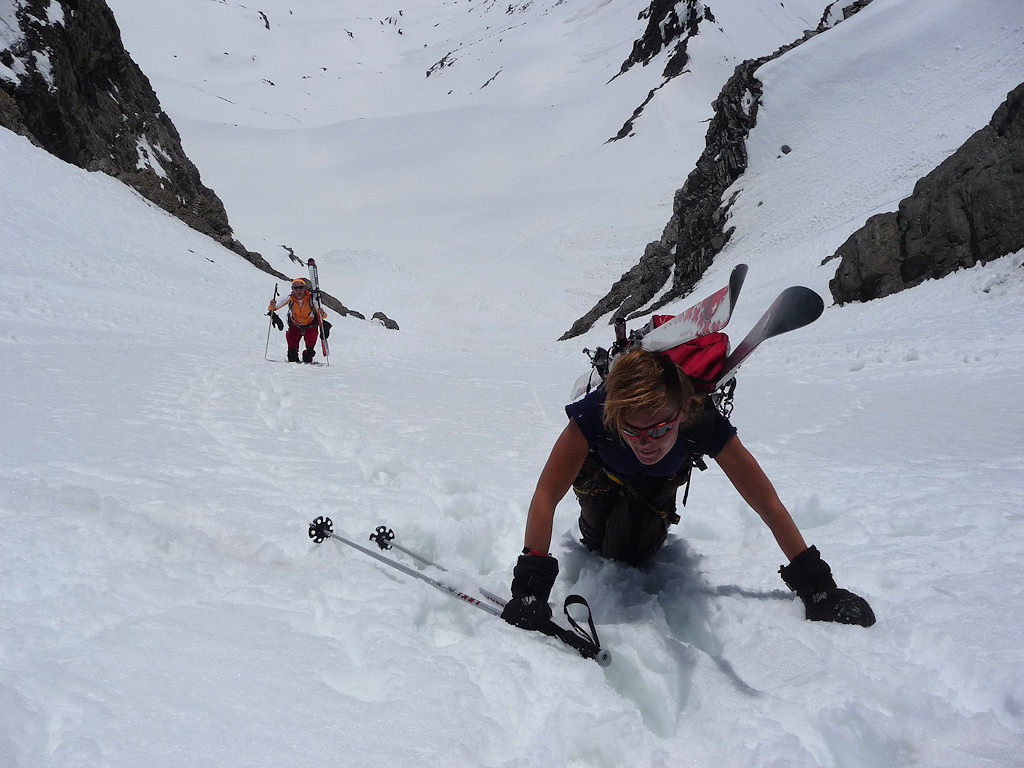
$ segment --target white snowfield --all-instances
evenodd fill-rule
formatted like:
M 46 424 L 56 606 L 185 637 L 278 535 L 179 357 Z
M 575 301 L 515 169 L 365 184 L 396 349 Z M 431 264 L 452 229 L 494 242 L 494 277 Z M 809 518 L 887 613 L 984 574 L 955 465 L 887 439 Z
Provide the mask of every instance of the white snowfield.
M 721 287 L 737 262 L 751 267 L 728 332 L 738 341 L 783 286 L 803 283 L 826 296 L 826 313 L 812 326 L 766 342 L 741 370 L 733 421 L 839 582 L 870 600 L 879 621 L 870 629 L 810 622 L 776 573 L 785 558 L 715 465 L 695 476 L 682 521 L 650 566 L 638 570 L 595 558 L 578 545 L 572 497 L 557 508 L 553 552 L 562 566 L 552 603 L 573 592 L 587 597 L 613 664 L 604 669 L 552 640 L 525 633 L 333 541 L 310 542 L 308 522 L 326 514 L 340 533 L 364 543 L 379 524 L 394 528 L 398 541 L 443 565 L 458 584 L 506 595 L 535 480 L 560 429 L 569 387 L 587 363 L 580 349 L 612 341 L 608 325 L 567 343 L 554 342 L 660 234 L 679 188 L 700 152 L 713 97 L 738 61 L 772 51 L 817 24 L 825 2 L 724 3 L 690 44 L 689 71 L 655 94 L 626 140 L 605 144 L 657 84 L 667 54 L 612 80 L 644 25 L 645 2 L 537 0 L 533 3 L 421 0 L 386 7 L 350 1 L 110 0 L 128 48 L 149 76 L 206 182 L 223 197 L 239 239 L 296 277 L 282 244 L 318 261 L 323 287 L 366 315 L 382 309 L 402 330 L 332 315 L 331 366 L 285 365 L 285 340 L 264 314 L 276 282 L 107 177 L 69 167 L 6 130 L 0 137 L 0 515 L 0 766 L 15 768 L 329 766 L 844 768 L 1020 768 L 1024 759 L 1024 252 L 871 303 L 834 307 L 826 290 L 836 262 L 820 265 L 870 214 L 893 209 L 920 178 L 984 124 L 1024 72 L 1024 4 L 1002 0 L 881 0 L 761 70 L 766 92 L 732 217 L 734 236 L 691 300 Z

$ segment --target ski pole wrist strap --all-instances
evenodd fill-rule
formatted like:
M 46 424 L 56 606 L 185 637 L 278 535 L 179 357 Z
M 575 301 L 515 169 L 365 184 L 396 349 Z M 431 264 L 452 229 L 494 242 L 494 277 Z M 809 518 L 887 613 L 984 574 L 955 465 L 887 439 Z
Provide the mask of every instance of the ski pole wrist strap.
M 585 658 L 597 658 L 602 649 L 589 605 L 581 595 L 568 595 L 565 599 L 563 606 L 563 611 L 572 630 L 563 629 L 553 622 L 556 636 L 565 643 L 576 649 Z M 589 630 L 583 628 L 572 616 L 569 611 L 569 605 L 583 605 L 586 610 L 586 620 Z

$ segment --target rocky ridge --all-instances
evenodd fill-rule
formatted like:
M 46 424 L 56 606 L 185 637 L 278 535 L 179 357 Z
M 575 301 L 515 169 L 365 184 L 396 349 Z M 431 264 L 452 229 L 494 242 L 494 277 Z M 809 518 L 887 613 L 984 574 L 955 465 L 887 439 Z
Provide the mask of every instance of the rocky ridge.
M 912 194 L 900 202 L 898 211 L 874 215 L 824 262 L 839 258 L 838 270 L 829 285 L 836 304 L 876 299 L 977 264 L 991 261 L 1024 248 L 1024 83 L 1010 92 L 986 126 L 973 134 L 960 148 L 916 184 Z
M 802 37 L 766 56 L 745 61 L 738 65 L 713 104 L 715 112 L 707 130 L 705 148 L 682 188 L 676 191 L 673 200 L 673 213 L 660 238 L 648 244 L 638 263 L 616 281 L 607 294 L 561 336 L 560 340 L 572 338 L 585 332 L 603 317 L 633 317 L 650 312 L 689 293 L 728 241 L 732 231 L 726 228 L 730 201 L 723 200 L 723 193 L 747 168 L 746 138 L 755 125 L 762 89 L 754 74 L 759 67 L 855 14 L 872 0 L 857 0 L 851 4 L 832 3 L 825 10 L 816 28 L 805 32 Z M 713 13 L 701 4 L 686 0 L 687 18 L 695 21 L 690 25 L 676 24 L 678 3 L 667 0 L 653 0 L 650 7 L 651 19 L 648 29 L 686 30 L 686 35 L 679 38 L 670 60 L 680 61 L 685 51 L 684 41 L 698 32 L 701 19 L 714 20 Z M 650 44 L 635 44 L 633 54 L 652 50 Z M 657 296 L 671 277 L 672 282 L 662 294 Z M 680 66 L 674 69 L 676 77 L 683 72 Z
M 225 208 L 215 192 L 202 183 L 199 171 L 185 153 L 174 124 L 161 107 L 150 82 L 124 48 L 114 15 L 104 0 L 12 0 L 9 7 L 0 11 L 0 126 L 21 135 L 62 160 L 86 170 L 104 172 L 137 190 L 141 195 L 203 234 L 207 235 L 267 273 L 286 281 L 289 277 L 274 269 L 259 253 L 250 251 L 234 238 Z M 341 315 L 364 316 L 345 307 L 337 298 L 324 293 L 324 304 Z

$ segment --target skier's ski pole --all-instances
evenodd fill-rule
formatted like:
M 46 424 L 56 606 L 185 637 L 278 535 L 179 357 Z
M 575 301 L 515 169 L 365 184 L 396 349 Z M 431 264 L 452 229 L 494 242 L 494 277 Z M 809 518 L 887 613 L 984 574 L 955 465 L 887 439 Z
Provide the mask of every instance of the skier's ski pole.
M 408 555 L 414 559 L 426 565 L 434 567 L 446 573 L 446 568 L 411 550 L 401 545 L 395 541 L 395 534 L 393 530 L 382 525 L 376 528 L 374 533 L 369 536 L 370 540 L 375 542 L 381 550 L 396 549 Z M 506 601 L 489 591 L 481 587 L 477 587 L 478 591 L 486 598 L 502 608 L 506 605 Z
M 265 359 L 268 359 L 269 347 L 269 341 L 273 324 L 273 310 L 267 313 L 270 318 L 268 328 L 267 339 L 265 353 Z M 276 303 L 278 296 L 278 286 L 275 282 L 275 287 L 274 296 L 271 303 Z
M 341 542 L 367 555 L 408 575 L 426 582 L 440 591 L 445 592 L 485 611 L 493 615 L 500 616 L 500 610 L 469 595 L 448 584 L 432 578 L 395 560 L 383 556 L 334 532 L 332 519 L 320 516 L 316 518 L 309 526 L 309 537 L 317 543 L 321 543 L 327 537 Z
M 565 629 L 553 621 L 541 633 L 556 637 L 579 652 L 586 658 L 595 658 L 603 667 L 610 662 L 610 653 L 600 648 L 595 627 L 591 618 L 589 606 L 583 598 L 577 595 L 570 595 L 566 599 L 563 609 L 572 629 Z M 393 530 L 381 524 L 369 538 L 377 544 L 381 550 L 396 549 L 424 564 L 448 572 L 444 567 L 413 551 L 395 542 L 395 534 Z M 568 612 L 569 605 L 583 605 L 587 612 L 586 620 L 589 625 L 589 633 L 578 624 Z M 477 585 L 476 590 L 487 599 L 503 609 L 508 601 Z
M 329 360 L 329 348 L 324 327 L 324 318 L 318 314 L 318 318 L 321 342 L 321 346 L 325 361 L 326 361 L 328 366 L 330 365 Z
M 442 571 L 448 570 L 425 557 L 395 542 L 395 534 L 393 530 L 381 525 L 376 528 L 374 534 L 369 535 L 370 540 L 375 542 L 381 550 L 385 550 L 393 548 L 405 553 L 423 564 L 437 568 Z
M 542 634 L 555 637 L 576 650 L 585 658 L 595 659 L 602 667 L 611 664 L 611 655 L 608 650 L 601 648 L 588 604 L 579 595 L 570 595 L 565 599 L 564 610 L 572 629 L 566 629 L 551 620 L 545 629 L 540 630 Z M 308 536 L 319 544 L 328 537 L 339 541 L 393 568 L 429 584 L 439 590 L 464 601 L 494 616 L 500 617 L 502 611 L 467 594 L 451 585 L 428 576 L 390 558 L 385 557 L 334 532 L 331 518 L 319 516 L 309 524 Z M 589 625 L 589 635 L 568 612 L 569 605 L 583 605 L 587 610 L 587 621 Z M 502 603 L 501 599 L 488 597 Z

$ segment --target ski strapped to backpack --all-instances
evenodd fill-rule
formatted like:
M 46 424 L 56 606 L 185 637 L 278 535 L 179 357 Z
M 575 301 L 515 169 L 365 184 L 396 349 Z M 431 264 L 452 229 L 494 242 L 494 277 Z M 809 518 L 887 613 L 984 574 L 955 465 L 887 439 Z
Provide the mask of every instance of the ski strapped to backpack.
M 748 270 L 747 264 L 740 264 L 733 268 L 727 285 L 677 315 L 654 315 L 646 325 L 627 334 L 625 318 L 615 317 L 615 341 L 609 349 L 583 350 L 591 359 L 591 370 L 579 378 L 572 393 L 573 400 L 589 392 L 603 381 L 616 358 L 630 350 L 640 348 L 669 355 L 691 379 L 698 391 L 711 392 L 717 389 L 717 378 L 724 366 L 724 359 L 728 351 L 728 336 L 721 331 L 729 323 Z
M 805 326 L 813 322 L 824 312 L 824 302 L 820 295 L 808 288 L 801 286 L 793 286 L 783 290 L 737 347 L 726 358 L 718 382 L 719 387 L 726 383 L 733 381 L 739 367 L 762 342 L 773 337 Z
M 715 406 L 728 416 L 731 411 L 737 369 L 765 339 L 808 325 L 822 315 L 824 303 L 820 296 L 809 288 L 798 286 L 785 288 L 739 345 L 731 353 L 729 339 L 722 330 L 729 322 L 747 272 L 747 265 L 741 264 L 733 268 L 728 285 L 676 316 L 656 315 L 644 326 L 627 334 L 624 318 L 615 318 L 615 342 L 609 349 L 583 350 L 591 360 L 591 370 L 579 378 L 572 393 L 573 400 L 588 393 L 602 382 L 619 356 L 633 349 L 641 348 L 668 355 L 691 380 L 696 391 L 709 394 Z
M 489 592 L 478 588 L 484 601 L 443 580 L 433 578 L 424 573 L 354 542 L 334 531 L 330 517 L 319 516 L 310 523 L 308 529 L 309 538 L 319 544 L 329 537 L 347 545 L 394 569 L 427 583 L 440 591 L 476 607 L 493 616 L 500 617 L 506 601 Z M 571 595 L 566 598 L 563 609 L 571 628 L 567 629 L 552 621 L 549 626 L 541 630 L 542 634 L 555 637 L 576 650 L 582 657 L 595 660 L 602 666 L 608 666 L 612 659 L 609 651 L 600 647 L 600 641 L 586 600 L 579 595 Z M 446 572 L 444 568 L 394 542 L 394 532 L 384 526 L 379 526 L 370 537 L 382 551 L 397 549 L 425 564 Z M 582 606 L 587 616 L 580 620 L 574 619 L 569 610 L 570 606 Z M 585 630 L 579 622 L 584 620 L 588 625 Z
M 708 334 L 720 331 L 729 323 L 748 270 L 747 264 L 738 264 L 732 271 L 727 285 L 717 291 L 710 296 L 677 315 L 655 315 L 649 323 L 638 331 L 638 336 L 642 342 L 643 348 L 656 352 L 665 351 L 686 341 Z

